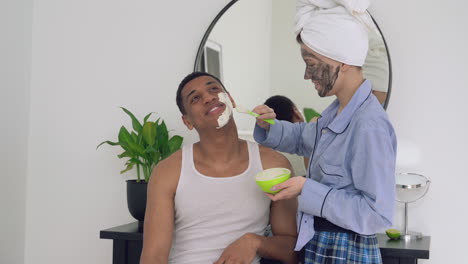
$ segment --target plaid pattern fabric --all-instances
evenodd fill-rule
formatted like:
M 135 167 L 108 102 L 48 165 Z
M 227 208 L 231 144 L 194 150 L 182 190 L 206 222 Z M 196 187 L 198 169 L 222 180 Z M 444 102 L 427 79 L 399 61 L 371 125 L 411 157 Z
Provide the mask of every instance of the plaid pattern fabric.
M 382 263 L 380 252 L 377 239 L 375 235 L 368 236 L 356 234 L 336 232 L 316 232 L 312 240 L 307 243 L 305 247 L 305 264 L 362 264 L 367 263 L 378 264 Z

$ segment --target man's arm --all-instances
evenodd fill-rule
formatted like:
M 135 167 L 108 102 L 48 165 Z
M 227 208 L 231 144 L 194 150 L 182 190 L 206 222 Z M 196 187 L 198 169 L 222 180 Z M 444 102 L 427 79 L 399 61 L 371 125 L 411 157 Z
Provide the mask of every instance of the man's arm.
M 261 256 L 265 258 L 279 260 L 284 263 L 297 263 L 298 261 L 297 256 L 294 250 L 297 238 L 296 216 L 297 212 L 297 201 L 295 198 L 272 202 L 270 213 L 270 223 L 272 228 L 273 236 L 269 237 L 261 237 L 261 242 L 257 252 Z M 293 177 L 294 173 L 292 167 L 287 159 L 283 155 L 272 150 L 265 148 L 262 152 L 263 154 L 264 168 L 281 167 L 287 168 L 291 170 Z
M 269 237 L 261 237 L 259 238 L 261 242 L 257 251 L 258 254 L 264 258 L 270 259 L 279 260 L 283 263 L 298 263 L 298 257 L 294 249 L 297 240 L 296 223 L 296 213 L 297 203 L 296 199 L 291 199 L 287 200 L 284 200 L 273 202 L 271 207 L 270 220 L 273 236 Z
M 273 236 L 267 237 L 251 233 L 247 233 L 228 246 L 215 264 L 234 263 L 250 263 L 254 258 L 256 254 L 264 258 L 274 260 L 278 260 L 285 264 L 298 264 L 298 256 L 294 249 L 297 237 L 295 216 L 297 204 L 296 199 L 289 200 L 283 200 L 272 203 L 270 217 L 270 221 L 272 228 Z
M 267 259 L 278 260 L 284 263 L 298 263 L 296 252 L 294 252 L 297 236 L 296 221 L 297 203 L 296 199 L 273 202 L 270 211 L 270 223 L 272 227 L 273 236 L 269 237 L 262 236 L 252 233 L 247 233 L 228 246 L 215 264 L 222 264 L 226 262 L 233 261 L 233 263 L 250 263 L 257 254 L 262 257 Z M 279 167 L 287 168 L 291 170 L 292 174 L 294 173 L 288 160 L 281 154 L 271 149 L 264 147 L 260 147 L 262 163 L 264 169 Z
M 143 239 L 143 248 L 140 261 L 140 264 L 147 264 L 168 263 L 168 259 L 171 247 L 174 224 L 174 201 L 175 191 L 177 186 L 180 173 L 181 151 L 178 151 L 166 159 L 160 162 L 153 170 L 148 186 L 147 203 L 145 217 Z

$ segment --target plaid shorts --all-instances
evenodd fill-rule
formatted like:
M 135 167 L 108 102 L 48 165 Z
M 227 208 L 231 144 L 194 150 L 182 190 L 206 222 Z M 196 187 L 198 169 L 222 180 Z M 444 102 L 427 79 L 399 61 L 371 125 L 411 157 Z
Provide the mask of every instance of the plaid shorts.
M 305 264 L 362 264 L 367 263 L 378 264 L 382 263 L 380 252 L 377 239 L 375 235 L 368 235 L 370 236 L 349 233 L 333 232 L 327 232 L 321 231 L 315 233 L 314 237 L 305 245 Z

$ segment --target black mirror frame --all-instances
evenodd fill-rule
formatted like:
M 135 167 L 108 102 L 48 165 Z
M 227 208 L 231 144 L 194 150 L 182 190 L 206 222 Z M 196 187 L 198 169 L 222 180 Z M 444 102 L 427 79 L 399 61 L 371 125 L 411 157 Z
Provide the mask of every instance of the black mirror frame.
M 230 8 L 240 0 L 232 0 L 221 10 L 210 24 L 205 33 L 200 43 L 197 53 L 194 65 L 194 71 L 200 71 L 201 60 L 204 52 L 204 47 L 209 36 L 212 30 L 218 21 L 224 14 Z M 389 103 L 392 87 L 392 65 L 388 45 L 382 32 L 379 26 L 372 15 L 368 12 L 372 19 L 376 27 L 380 33 L 382 37 L 387 53 L 388 64 L 389 70 L 389 80 L 388 84 L 387 97 L 383 106 L 386 110 Z

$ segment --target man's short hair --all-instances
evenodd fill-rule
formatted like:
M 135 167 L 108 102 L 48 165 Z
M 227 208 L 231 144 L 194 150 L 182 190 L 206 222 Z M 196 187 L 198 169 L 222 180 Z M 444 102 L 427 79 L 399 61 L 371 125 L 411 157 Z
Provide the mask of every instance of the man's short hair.
M 273 109 L 276 115 L 276 119 L 281 120 L 290 121 L 288 122 L 293 122 L 293 115 L 295 106 L 293 102 L 288 98 L 284 96 L 278 95 L 276 95 L 269 98 L 265 101 L 265 105 L 266 105 Z
M 205 72 L 193 72 L 189 74 L 181 81 L 181 82 L 178 87 L 177 93 L 176 96 L 176 102 L 179 109 L 182 114 L 186 114 L 186 111 L 183 104 L 182 95 L 182 91 L 186 84 L 195 79 L 202 76 L 208 76 L 214 79 L 221 84 L 221 85 L 226 92 L 228 92 L 227 91 L 222 82 L 215 76 L 209 73 Z

